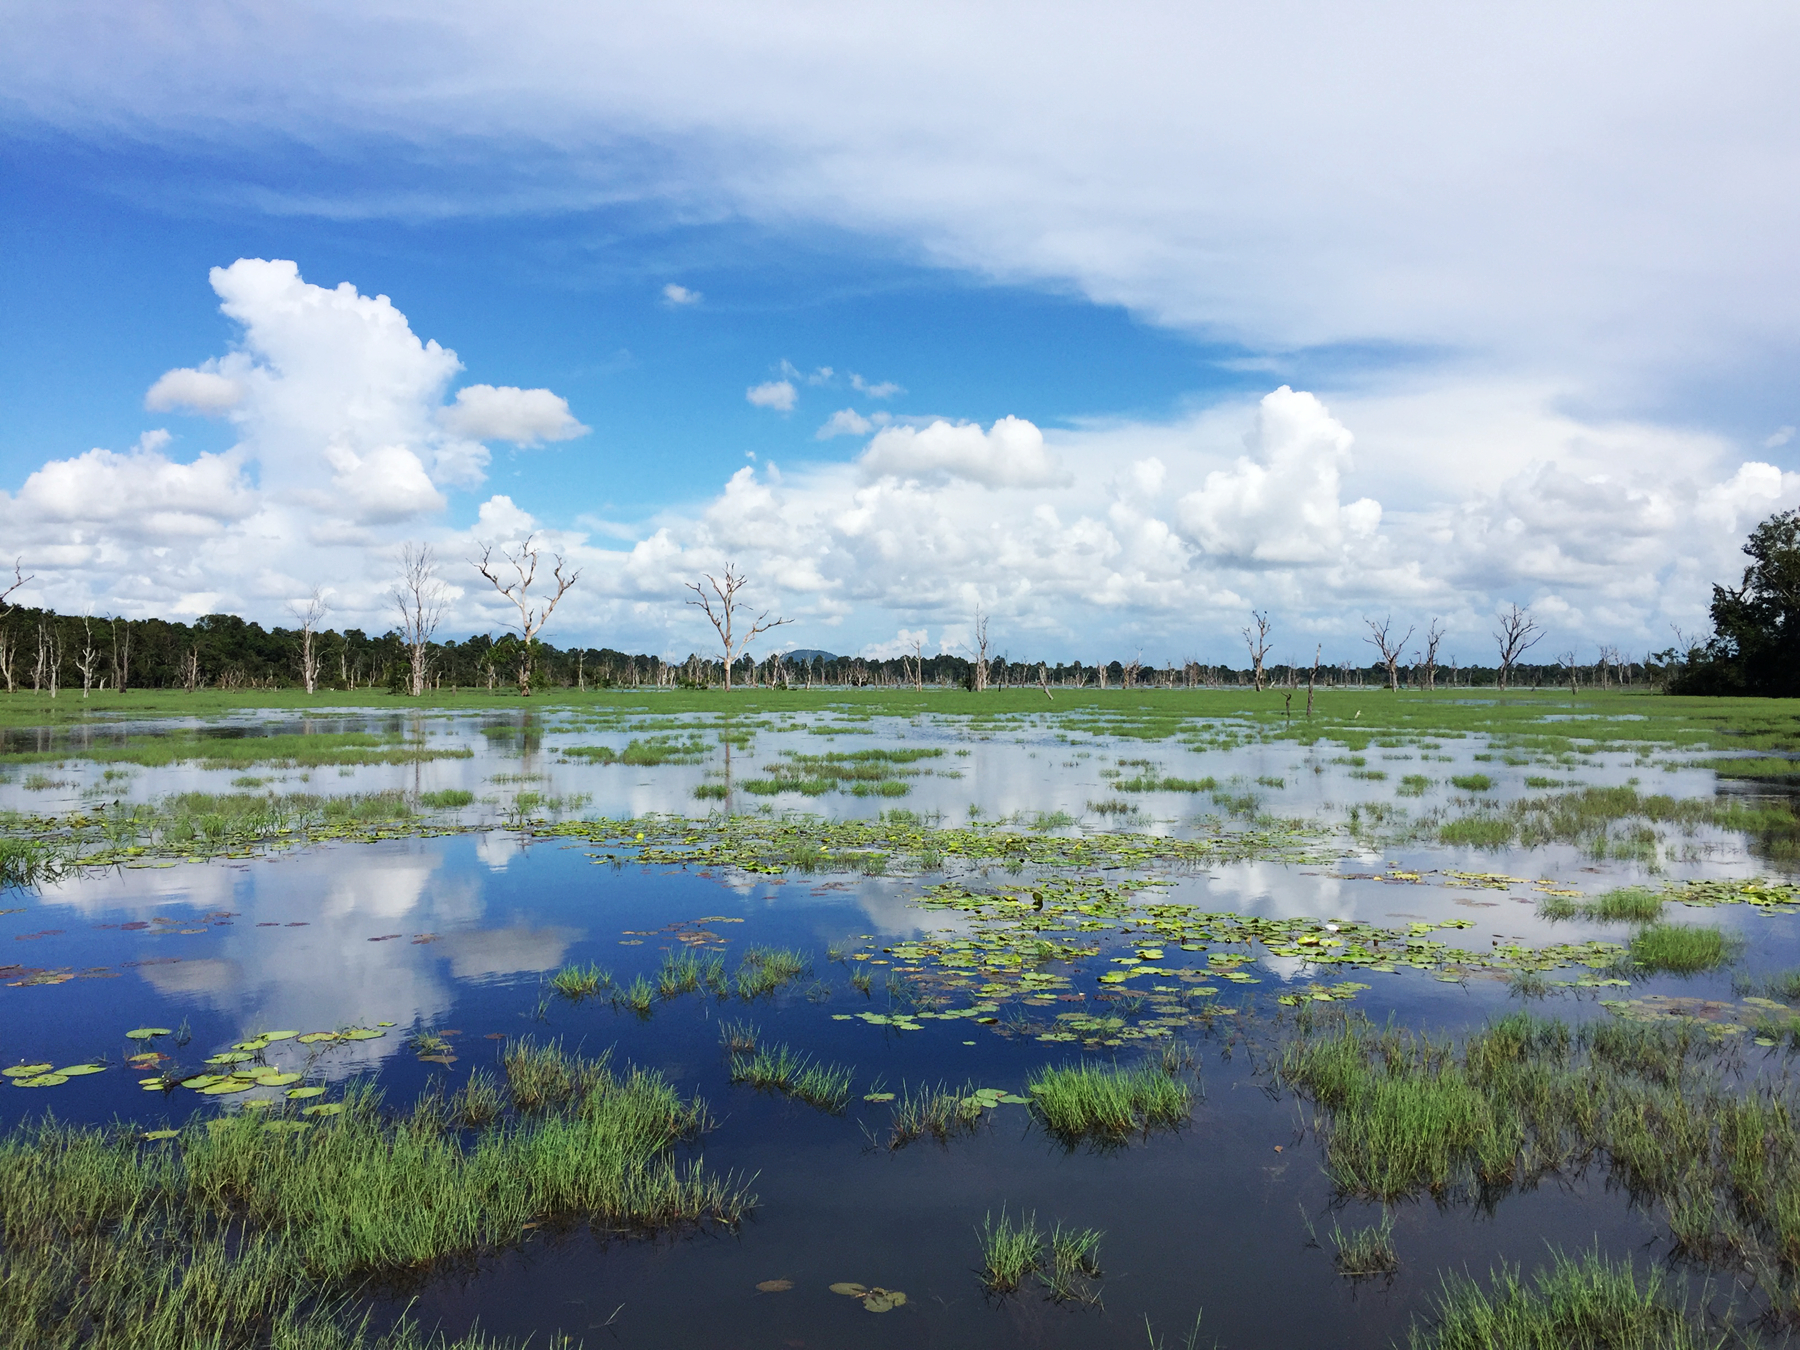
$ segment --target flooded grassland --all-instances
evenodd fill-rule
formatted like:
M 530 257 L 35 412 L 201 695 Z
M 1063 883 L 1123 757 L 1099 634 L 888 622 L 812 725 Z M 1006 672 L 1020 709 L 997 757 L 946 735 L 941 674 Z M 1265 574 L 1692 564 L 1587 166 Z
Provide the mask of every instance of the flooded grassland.
M 1800 1316 L 1800 827 L 1790 794 L 1800 709 L 1626 695 L 1322 693 L 1309 720 L 1279 691 L 597 694 L 568 701 L 246 707 L 173 696 L 88 708 L 7 706 L 0 741 L 0 1126 L 0 1345 L 315 1346 L 529 1343 L 760 1346 L 1395 1345 L 1780 1343 Z

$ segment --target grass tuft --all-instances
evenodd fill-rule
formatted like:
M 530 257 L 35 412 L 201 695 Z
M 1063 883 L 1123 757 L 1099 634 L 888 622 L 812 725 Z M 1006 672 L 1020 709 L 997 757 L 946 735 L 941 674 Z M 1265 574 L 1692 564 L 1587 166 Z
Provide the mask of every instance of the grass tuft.
M 1633 939 L 1629 948 L 1629 959 L 1640 970 L 1690 974 L 1716 968 L 1731 959 L 1730 945 L 1723 931 L 1716 928 L 1659 922 L 1644 928 Z
M 1035 1213 L 1026 1215 L 1017 1221 L 1010 1220 L 1003 1208 L 997 1223 L 989 1212 L 978 1232 L 982 1248 L 984 1285 L 990 1293 L 1004 1294 L 1016 1291 L 1029 1276 L 1040 1268 L 1043 1258 L 1044 1235 L 1036 1223 Z
M 1051 1132 L 1068 1141 L 1086 1138 L 1116 1142 L 1156 1126 L 1173 1127 L 1188 1119 L 1191 1109 L 1191 1091 L 1185 1083 L 1147 1065 L 1128 1069 L 1083 1064 L 1038 1070 L 1029 1081 L 1027 1090 L 1036 1111 Z

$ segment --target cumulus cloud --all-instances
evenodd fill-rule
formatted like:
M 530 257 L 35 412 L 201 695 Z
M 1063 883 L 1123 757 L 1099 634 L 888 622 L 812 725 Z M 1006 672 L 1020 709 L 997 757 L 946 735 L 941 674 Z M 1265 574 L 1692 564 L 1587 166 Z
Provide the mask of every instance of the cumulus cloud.
M 153 384 L 145 396 L 145 407 L 151 411 L 184 411 L 215 416 L 227 413 L 238 407 L 244 398 L 244 388 L 235 380 L 212 369 L 179 368 L 168 371 Z
M 690 289 L 677 283 L 668 283 L 662 289 L 661 293 L 666 304 L 673 307 L 682 307 L 696 305 L 702 301 L 704 295 L 699 291 Z
M 844 435 L 860 436 L 868 434 L 873 428 L 874 424 L 850 407 L 836 412 L 815 432 L 815 439 L 824 440 Z
M 1764 449 L 1776 449 L 1789 443 L 1793 438 L 1797 429 L 1791 425 L 1783 425 L 1763 441 Z
M 788 413 L 796 406 L 797 390 L 791 381 L 784 379 L 750 387 L 746 391 L 746 400 L 755 406 Z
M 998 420 L 985 432 L 974 423 L 954 424 L 940 419 L 923 428 L 889 427 L 877 434 L 858 462 L 870 477 L 888 476 L 936 481 L 958 478 L 992 488 L 1041 488 L 1067 485 L 1070 480 L 1056 456 L 1046 449 L 1042 432 L 1031 422 L 1009 415 Z
M 476 441 L 503 440 L 523 445 L 572 439 L 590 431 L 572 416 L 566 400 L 543 388 L 526 390 L 517 387 L 477 384 L 458 390 L 454 403 L 439 415 L 440 424 L 455 435 Z
M 899 384 L 889 381 L 870 383 L 859 374 L 851 373 L 850 380 L 852 388 L 872 398 L 879 399 L 889 398 L 906 391 Z
M 1382 520 L 1380 503 L 1366 497 L 1344 505 L 1340 500 L 1340 477 L 1350 466 L 1351 435 L 1315 396 L 1283 386 L 1262 399 L 1254 429 L 1244 439 L 1249 452 L 1229 470 L 1209 472 L 1202 487 L 1180 499 L 1179 518 L 1183 530 L 1205 553 L 1256 562 L 1315 563 L 1337 558 L 1350 543 L 1371 539 Z

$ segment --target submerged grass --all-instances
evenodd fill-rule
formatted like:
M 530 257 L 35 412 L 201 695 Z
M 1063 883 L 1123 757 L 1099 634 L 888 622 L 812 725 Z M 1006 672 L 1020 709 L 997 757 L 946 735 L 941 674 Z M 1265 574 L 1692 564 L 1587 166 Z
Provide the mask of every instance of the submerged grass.
M 660 1075 L 634 1070 L 622 1074 L 551 1047 L 509 1046 L 504 1063 L 514 1104 L 536 1103 L 525 1117 L 498 1118 L 492 1079 L 449 1101 L 427 1096 L 412 1112 L 389 1116 L 372 1090 L 352 1088 L 339 1114 L 314 1120 L 247 1112 L 186 1124 L 172 1140 L 150 1144 L 133 1129 L 68 1126 L 52 1121 L 20 1127 L 0 1141 L 0 1345 L 163 1347 L 350 1346 L 365 1343 L 341 1300 L 368 1280 L 412 1279 L 448 1258 L 510 1246 L 528 1224 L 595 1224 L 610 1229 L 653 1229 L 707 1220 L 735 1223 L 755 1201 L 743 1188 L 698 1166 L 678 1166 L 672 1150 L 707 1124 L 703 1103 L 682 1099 Z M 481 1116 L 489 1122 L 469 1137 L 463 1124 Z
M 1382 1222 L 1345 1232 L 1334 1219 L 1332 1234 L 1334 1252 L 1333 1265 L 1339 1274 L 1352 1279 L 1395 1274 L 1401 1265 L 1393 1241 L 1392 1215 L 1384 1214 Z
M 954 1135 L 971 1132 L 980 1125 L 983 1114 L 982 1105 L 975 1095 L 975 1084 L 967 1083 L 959 1090 L 940 1083 L 901 1091 L 890 1108 L 891 1120 L 888 1148 L 899 1149 L 926 1136 L 944 1144 Z
M 1648 923 L 1659 919 L 1663 912 L 1666 897 L 1645 887 L 1624 887 L 1611 890 L 1598 897 L 1586 899 L 1571 896 L 1549 895 L 1543 897 L 1538 904 L 1538 913 L 1543 917 L 1555 920 L 1586 918 L 1594 920 Z
M 1042 1069 L 1031 1076 L 1027 1090 L 1034 1108 L 1052 1133 L 1068 1141 L 1086 1138 L 1115 1142 L 1155 1127 L 1173 1127 L 1188 1119 L 1191 1109 L 1191 1093 L 1186 1083 L 1149 1065 L 1125 1068 L 1084 1064 Z

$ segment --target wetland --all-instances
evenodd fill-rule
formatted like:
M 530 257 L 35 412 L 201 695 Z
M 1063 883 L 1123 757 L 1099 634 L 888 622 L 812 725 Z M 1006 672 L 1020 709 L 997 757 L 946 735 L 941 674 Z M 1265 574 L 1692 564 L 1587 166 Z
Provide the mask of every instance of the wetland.
M 537 699 L 158 695 L 0 701 L 0 1345 L 374 1347 L 539 1345 L 894 1346 L 1701 1346 L 1787 1343 L 1800 1305 L 1800 822 L 1793 793 L 1800 704 L 1639 694 L 1331 689 L 1307 719 L 1277 689 L 905 691 L 605 691 Z

